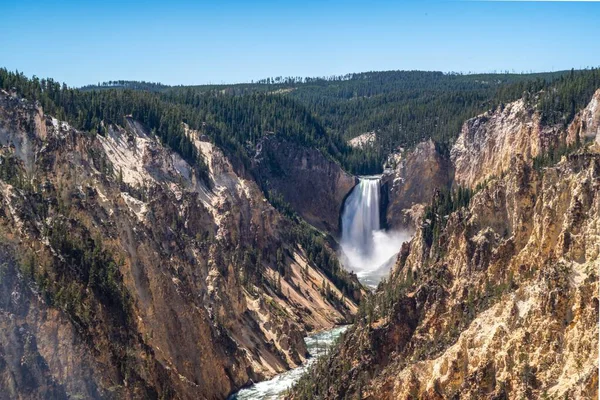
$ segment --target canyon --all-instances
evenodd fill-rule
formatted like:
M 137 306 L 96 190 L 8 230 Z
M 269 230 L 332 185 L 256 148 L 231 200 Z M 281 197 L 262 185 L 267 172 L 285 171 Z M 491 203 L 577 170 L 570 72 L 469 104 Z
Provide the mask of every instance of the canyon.
M 312 398 L 415 399 L 598 398 L 598 269 L 600 265 L 600 163 L 598 90 L 568 126 L 544 125 L 537 110 L 522 99 L 466 121 L 445 162 L 451 161 L 453 182 L 462 191 L 449 193 L 441 188 L 435 191 L 428 210 L 422 211 L 418 229 L 410 242 L 404 244 L 389 278 L 382 282 L 373 296 L 363 302 L 355 325 L 343 336 L 339 345 L 299 382 L 289 397 L 296 399 Z M 576 146 L 553 162 L 545 154 L 560 144 Z M 473 193 L 467 202 L 459 203 L 456 196 Z M 399 191 L 403 180 L 393 181 Z M 399 157 L 408 166 L 408 155 Z M 449 209 L 446 204 L 460 204 Z
M 465 122 L 450 146 L 428 139 L 409 147 L 395 147 L 387 157 L 381 176 L 350 175 L 331 154 L 292 138 L 266 131 L 254 142 L 243 143 L 250 158 L 222 143 L 180 118 L 176 124 L 202 161 L 194 162 L 130 114 L 119 124 L 101 120 L 97 132 L 79 130 L 43 110 L 41 104 L 4 89 L 0 94 L 0 387 L 0 398 L 144 398 L 223 399 L 252 384 L 276 377 L 289 386 L 288 375 L 301 380 L 286 396 L 297 399 L 393 399 L 598 397 L 598 277 L 600 242 L 600 89 L 567 125 L 545 122 L 534 94 L 494 108 Z M 331 349 L 319 361 L 311 357 L 311 339 L 326 336 Z M 373 131 L 351 143 L 366 152 L 379 140 Z M 240 394 L 243 398 L 262 391 L 258 385 Z M 337 345 L 329 333 L 345 331 Z
M 165 146 L 135 119 L 127 118 L 125 126 L 107 125 L 103 136 L 81 132 L 45 113 L 40 105 L 4 91 L 0 95 L 0 138 L 1 148 L 0 215 L 1 250 L 0 331 L 0 398 L 148 398 L 222 398 L 250 382 L 262 380 L 302 364 L 308 355 L 303 338 L 307 334 L 351 322 L 363 290 L 357 280 L 334 262 L 335 256 L 326 240 L 281 215 L 266 199 L 255 181 L 238 173 L 223 152 L 186 126 L 186 134 L 204 157 L 209 169 L 207 182 L 199 178 L 190 164 Z M 340 175 L 341 189 L 334 185 L 326 195 L 337 196 L 353 182 L 331 166 L 328 173 Z M 327 268 L 322 258 L 332 259 Z

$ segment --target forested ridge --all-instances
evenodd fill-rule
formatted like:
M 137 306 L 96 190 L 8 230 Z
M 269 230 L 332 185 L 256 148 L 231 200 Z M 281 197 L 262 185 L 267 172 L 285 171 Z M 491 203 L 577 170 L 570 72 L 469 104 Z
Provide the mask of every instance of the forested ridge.
M 45 112 L 69 123 L 81 130 L 103 134 L 106 125 L 110 123 L 124 125 L 124 118 L 129 115 L 143 124 L 169 146 L 178 152 L 202 174 L 207 171 L 201 156 L 184 133 L 182 122 L 207 135 L 218 145 L 224 148 L 230 155 L 246 164 L 253 154 L 256 141 L 265 135 L 275 134 L 307 146 L 317 148 L 357 173 L 361 173 L 362 165 L 366 165 L 363 152 L 353 149 L 339 136 L 327 133 L 316 117 L 307 111 L 306 107 L 294 100 L 284 96 L 256 93 L 245 96 L 234 96 L 218 93 L 199 94 L 190 90 L 162 93 L 144 90 L 119 89 L 89 90 L 77 90 L 50 79 L 27 78 L 23 74 L 0 69 L 0 88 L 7 90 L 15 89 L 20 96 L 35 101 L 39 101 Z
M 325 78 L 268 78 L 255 83 L 228 85 L 180 86 L 169 87 L 156 82 L 114 81 L 74 89 L 51 79 L 28 78 L 20 73 L 0 69 L 0 87 L 6 90 L 15 89 L 23 97 L 40 102 L 46 112 L 68 121 L 77 128 L 102 134 L 106 123 L 124 124 L 123 118 L 128 115 L 138 120 L 197 168 L 201 176 L 207 171 L 204 162 L 183 132 L 182 122 L 206 135 L 236 159 L 248 166 L 257 142 L 265 135 L 277 135 L 291 141 L 319 149 L 354 174 L 368 174 L 379 173 L 388 154 L 399 146 L 409 147 L 430 138 L 439 143 L 449 145 L 456 138 L 464 121 L 480 113 L 527 95 L 540 111 L 546 124 L 568 123 L 600 84 L 600 73 L 598 69 L 529 74 L 446 74 L 441 72 L 409 71 L 370 72 Z M 373 146 L 363 149 L 354 149 L 346 143 L 348 139 L 371 130 L 377 132 L 377 139 Z
M 191 88 L 198 92 L 216 91 L 241 96 L 258 91 L 285 95 L 295 99 L 306 106 L 311 113 L 317 116 L 329 134 L 336 134 L 347 140 L 360 134 L 373 131 L 377 132 L 377 141 L 373 149 L 365 149 L 365 161 L 369 162 L 374 158 L 380 161 L 397 146 L 409 147 L 432 137 L 436 142 L 449 144 L 456 138 L 464 121 L 487 110 L 522 97 L 524 93 L 534 94 L 544 91 L 537 105 L 548 123 L 568 122 L 573 118 L 575 109 L 579 108 L 589 100 L 594 89 L 599 86 L 597 68 L 589 70 L 526 74 L 445 74 L 441 72 L 407 71 L 370 72 L 327 78 L 268 78 L 257 83 L 226 86 L 200 86 Z M 178 92 L 189 88 L 174 87 L 166 90 Z

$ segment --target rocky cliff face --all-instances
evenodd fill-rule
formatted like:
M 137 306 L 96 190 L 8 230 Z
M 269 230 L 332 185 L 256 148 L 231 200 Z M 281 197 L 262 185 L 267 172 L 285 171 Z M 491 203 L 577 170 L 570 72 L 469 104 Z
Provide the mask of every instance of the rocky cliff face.
M 457 140 L 451 151 L 451 156 L 455 169 L 455 181 L 462 186 L 473 187 L 490 177 L 499 174 L 510 167 L 513 156 L 520 154 L 526 161 L 538 155 L 555 144 L 556 133 L 555 128 L 546 127 L 542 126 L 540 117 L 529 103 L 522 99 L 469 120 L 465 123 Z
M 453 167 L 448 157 L 438 150 L 432 140 L 420 143 L 414 149 L 407 151 L 402 151 L 390 157 L 388 164 L 389 168 L 385 170 L 382 180 L 382 186 L 388 200 L 386 212 L 386 221 L 389 228 L 394 229 L 414 229 L 420 218 L 423 206 L 431 201 L 436 189 L 449 187 L 452 181 L 453 173 Z
M 588 105 L 576 115 L 574 120 L 569 127 L 566 140 L 568 145 L 584 140 L 594 140 L 600 145 L 600 89 L 595 92 L 592 99 Z
M 367 132 L 357 136 L 351 139 L 346 142 L 351 146 L 357 148 L 366 148 L 373 145 L 375 143 L 377 136 L 376 132 L 372 131 L 371 132 Z
M 325 245 L 289 221 L 270 205 L 254 181 L 239 177 L 219 148 L 201 140 L 195 132 L 187 131 L 209 164 L 209 182 L 201 181 L 187 162 L 164 147 L 137 122 L 129 119 L 126 127 L 107 126 L 104 136 L 82 133 L 44 114 L 36 104 L 0 93 L 0 233 L 3 238 L 0 250 L 0 350 L 0 398 L 74 397 L 97 398 L 222 398 L 251 380 L 260 380 L 299 364 L 307 357 L 302 337 L 309 331 L 326 328 L 351 319 L 360 290 L 357 281 L 335 267 Z M 315 248 L 329 261 L 329 269 L 314 263 Z M 314 246 L 309 255 L 305 246 Z
M 522 99 L 469 120 L 465 123 L 457 140 L 451 151 L 451 158 L 455 168 L 455 182 L 462 186 L 473 187 L 491 177 L 496 176 L 512 167 L 514 157 L 518 156 L 527 162 L 562 145 L 571 146 L 579 142 L 595 140 L 600 144 L 600 90 L 598 90 L 585 108 L 579 112 L 566 130 L 559 126 L 544 126 L 540 115 L 531 103 Z
M 436 220 L 442 227 L 438 236 L 427 235 L 433 221 L 426 221 L 410 243 L 403 248 L 390 278 L 380 286 L 375 296 L 363 306 L 358 323 L 344 337 L 340 346 L 298 385 L 292 398 L 305 398 L 422 399 L 598 398 L 598 269 L 600 265 L 600 147 L 591 142 L 554 165 L 537 169 L 532 166 L 531 157 L 541 143 L 539 131 L 526 127 L 514 114 L 521 102 L 507 107 L 507 122 L 496 120 L 494 129 L 470 130 L 482 119 L 471 120 L 452 153 L 456 162 L 457 181 L 470 186 L 488 180 L 471 200 L 470 204 Z M 520 154 L 503 145 L 511 141 L 532 152 Z M 566 137 L 569 131 L 556 129 L 552 142 Z M 499 154 L 488 153 L 495 148 Z M 481 159 L 487 153 L 491 159 Z
M 254 159 L 253 172 L 262 185 L 275 194 L 281 195 L 286 202 L 305 219 L 314 226 L 335 235 L 339 232 L 339 215 L 345 199 L 356 183 L 355 178 L 346 172 L 335 162 L 327 158 L 317 149 L 304 147 L 272 136 L 263 139 L 258 145 Z

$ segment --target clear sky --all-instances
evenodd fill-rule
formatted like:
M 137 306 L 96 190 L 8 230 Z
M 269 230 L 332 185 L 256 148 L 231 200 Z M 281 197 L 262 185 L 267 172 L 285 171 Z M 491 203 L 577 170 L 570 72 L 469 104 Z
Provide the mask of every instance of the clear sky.
M 168 84 L 189 84 L 242 82 L 273 76 L 324 76 L 373 70 L 411 69 L 472 72 L 506 71 L 541 71 L 600 66 L 600 2 L 393 1 L 389 0 L 352 1 L 323 0 L 167 1 L 82 1 L 1 0 L 0 66 L 40 77 L 51 77 L 74 86 L 116 79 L 158 81 Z

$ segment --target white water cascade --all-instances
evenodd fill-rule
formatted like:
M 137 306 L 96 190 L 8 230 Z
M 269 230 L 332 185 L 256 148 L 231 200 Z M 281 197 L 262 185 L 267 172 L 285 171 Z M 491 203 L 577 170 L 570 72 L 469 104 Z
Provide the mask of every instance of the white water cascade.
M 381 278 L 385 276 L 395 261 L 395 257 L 400 249 L 402 242 L 409 239 L 409 235 L 402 232 L 386 232 L 380 228 L 380 177 L 360 177 L 357 185 L 346 200 L 342 215 L 341 259 L 345 267 L 357 273 L 357 276 L 367 284 L 376 285 Z
M 345 201 L 342 217 L 342 231 L 340 259 L 345 267 L 356 272 L 361 281 L 368 285 L 374 286 L 386 275 L 393 264 L 403 242 L 411 237 L 405 232 L 387 232 L 381 229 L 380 220 L 380 177 L 360 177 L 359 183 Z M 272 400 L 282 398 L 285 391 L 295 383 L 316 359 L 315 357 L 302 366 L 278 375 L 271 380 L 258 383 L 231 396 L 228 400 Z M 335 340 L 348 326 L 341 326 L 305 338 L 308 351 L 312 356 L 318 356 L 324 353 L 333 344 Z
M 334 344 L 336 340 L 349 326 L 341 326 L 306 337 L 305 341 L 307 349 L 311 357 L 304 365 L 280 374 L 270 380 L 257 383 L 230 396 L 228 400 L 277 400 L 283 398 L 283 394 L 300 378 L 317 359 L 320 356 L 326 354 L 327 350 Z
M 348 249 L 355 253 L 367 256 L 373 252 L 373 231 L 380 231 L 380 213 L 379 209 L 380 197 L 380 182 L 379 178 L 361 178 L 359 184 L 354 189 L 346 201 L 342 218 L 342 245 L 346 245 L 344 250 Z

